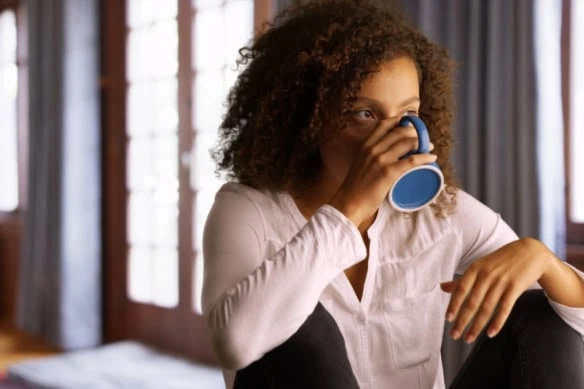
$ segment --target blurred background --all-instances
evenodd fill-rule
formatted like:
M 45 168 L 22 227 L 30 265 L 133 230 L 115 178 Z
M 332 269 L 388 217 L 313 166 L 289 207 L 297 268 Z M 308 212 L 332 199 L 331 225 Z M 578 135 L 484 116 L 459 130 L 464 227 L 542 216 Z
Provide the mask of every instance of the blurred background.
M 239 73 L 234 64 L 239 50 L 278 12 L 300 1 L 288 0 L 0 0 L 0 387 L 109 388 L 223 388 L 222 379 L 211 352 L 200 306 L 202 275 L 201 239 L 204 222 L 221 180 L 216 177 L 208 149 L 214 144 L 227 92 Z M 407 17 L 433 40 L 445 46 L 458 64 L 456 75 L 456 149 L 452 156 L 463 188 L 497 211 L 520 235 L 540 238 L 561 258 L 584 270 L 584 24 L 584 0 L 400 0 Z M 443 349 L 447 382 L 453 375 L 468 351 L 462 345 L 446 344 Z

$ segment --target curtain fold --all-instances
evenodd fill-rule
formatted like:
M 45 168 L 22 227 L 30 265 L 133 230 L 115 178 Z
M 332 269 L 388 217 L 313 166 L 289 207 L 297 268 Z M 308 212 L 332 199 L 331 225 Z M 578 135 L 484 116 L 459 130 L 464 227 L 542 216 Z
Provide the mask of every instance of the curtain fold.
M 99 52 L 98 8 L 95 0 L 29 0 L 24 3 L 28 14 L 29 76 L 29 188 L 20 274 L 18 305 L 18 325 L 31 333 L 40 335 L 64 349 L 71 349 L 95 346 L 101 342 L 101 159 L 98 80 Z

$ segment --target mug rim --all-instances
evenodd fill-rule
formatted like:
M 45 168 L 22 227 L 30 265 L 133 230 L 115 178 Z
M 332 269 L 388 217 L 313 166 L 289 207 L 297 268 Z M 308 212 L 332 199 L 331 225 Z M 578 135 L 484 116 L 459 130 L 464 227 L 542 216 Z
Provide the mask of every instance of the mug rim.
M 437 167 L 431 164 L 427 164 L 412 168 L 403 173 L 396 179 L 391 188 L 387 196 L 392 207 L 398 211 L 406 213 L 411 213 L 417 211 L 426 207 L 434 201 L 440 194 L 444 188 L 444 177 L 442 171 Z M 440 185 L 439 189 L 431 199 L 426 202 L 422 205 L 414 208 L 404 208 L 400 206 L 393 201 L 393 193 L 399 181 L 406 175 L 417 170 L 431 170 L 435 172 L 440 178 Z

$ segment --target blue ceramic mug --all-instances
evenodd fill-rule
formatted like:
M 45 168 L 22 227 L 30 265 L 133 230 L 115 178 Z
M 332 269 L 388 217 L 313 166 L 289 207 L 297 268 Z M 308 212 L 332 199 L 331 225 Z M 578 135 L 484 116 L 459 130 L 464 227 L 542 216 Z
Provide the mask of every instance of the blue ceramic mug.
M 388 197 L 389 202 L 396 210 L 404 212 L 413 212 L 421 209 L 433 202 L 438 196 L 442 190 L 444 185 L 444 177 L 438 164 L 434 162 L 427 164 L 415 167 L 407 171 L 396 180 L 389 192 Z M 405 116 L 399 121 L 399 126 L 406 126 L 411 123 L 415 127 L 418 137 L 419 146 L 417 150 L 404 155 L 401 159 L 413 154 L 429 153 L 430 140 L 428 131 L 424 123 L 419 117 L 413 116 Z

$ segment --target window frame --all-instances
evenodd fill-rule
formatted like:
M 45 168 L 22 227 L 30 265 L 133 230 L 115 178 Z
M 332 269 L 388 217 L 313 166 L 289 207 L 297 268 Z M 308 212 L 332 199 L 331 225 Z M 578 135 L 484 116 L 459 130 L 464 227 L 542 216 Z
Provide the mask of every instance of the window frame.
M 19 222 L 20 217 L 27 208 L 28 146 L 28 64 L 27 23 L 26 6 L 19 0 L 0 0 L 0 12 L 7 10 L 14 11 L 16 18 L 17 42 L 17 49 L 16 62 L 18 75 L 17 88 L 17 126 L 16 130 L 17 146 L 17 172 L 18 200 L 17 207 L 13 210 L 8 211 L 4 210 L 0 210 L 0 222 Z
M 206 335 L 206 325 L 203 318 L 193 310 L 193 286 L 195 261 L 193 250 L 194 207 L 193 196 L 190 185 L 190 166 L 182 162 L 183 156 L 191 152 L 194 135 L 192 128 L 192 73 L 191 58 L 192 0 L 178 0 L 179 60 L 178 78 L 179 150 L 179 231 L 178 242 L 179 264 L 179 302 L 176 308 L 166 308 L 131 301 L 127 295 L 127 284 L 128 268 L 126 162 L 127 143 L 126 120 L 126 96 L 127 92 L 126 69 L 126 1 L 114 0 L 100 1 L 101 25 L 101 73 L 100 77 L 103 142 L 103 231 L 103 262 L 104 340 L 109 342 L 132 338 L 208 363 L 216 363 L 211 351 L 210 340 Z M 254 26 L 256 31 L 267 21 L 271 19 L 272 0 L 254 0 Z
M 572 43 L 571 24 L 571 5 L 573 0 L 563 0 L 562 7 L 561 44 L 562 93 L 564 128 L 564 143 L 565 171 L 566 183 L 565 187 L 566 221 L 566 257 L 567 261 L 584 270 L 584 223 L 573 223 L 570 217 L 571 212 L 571 198 L 570 194 L 571 182 L 571 173 L 573 166 L 571 166 L 571 149 L 570 145 L 571 135 L 571 111 L 572 107 L 571 96 L 571 47 Z

